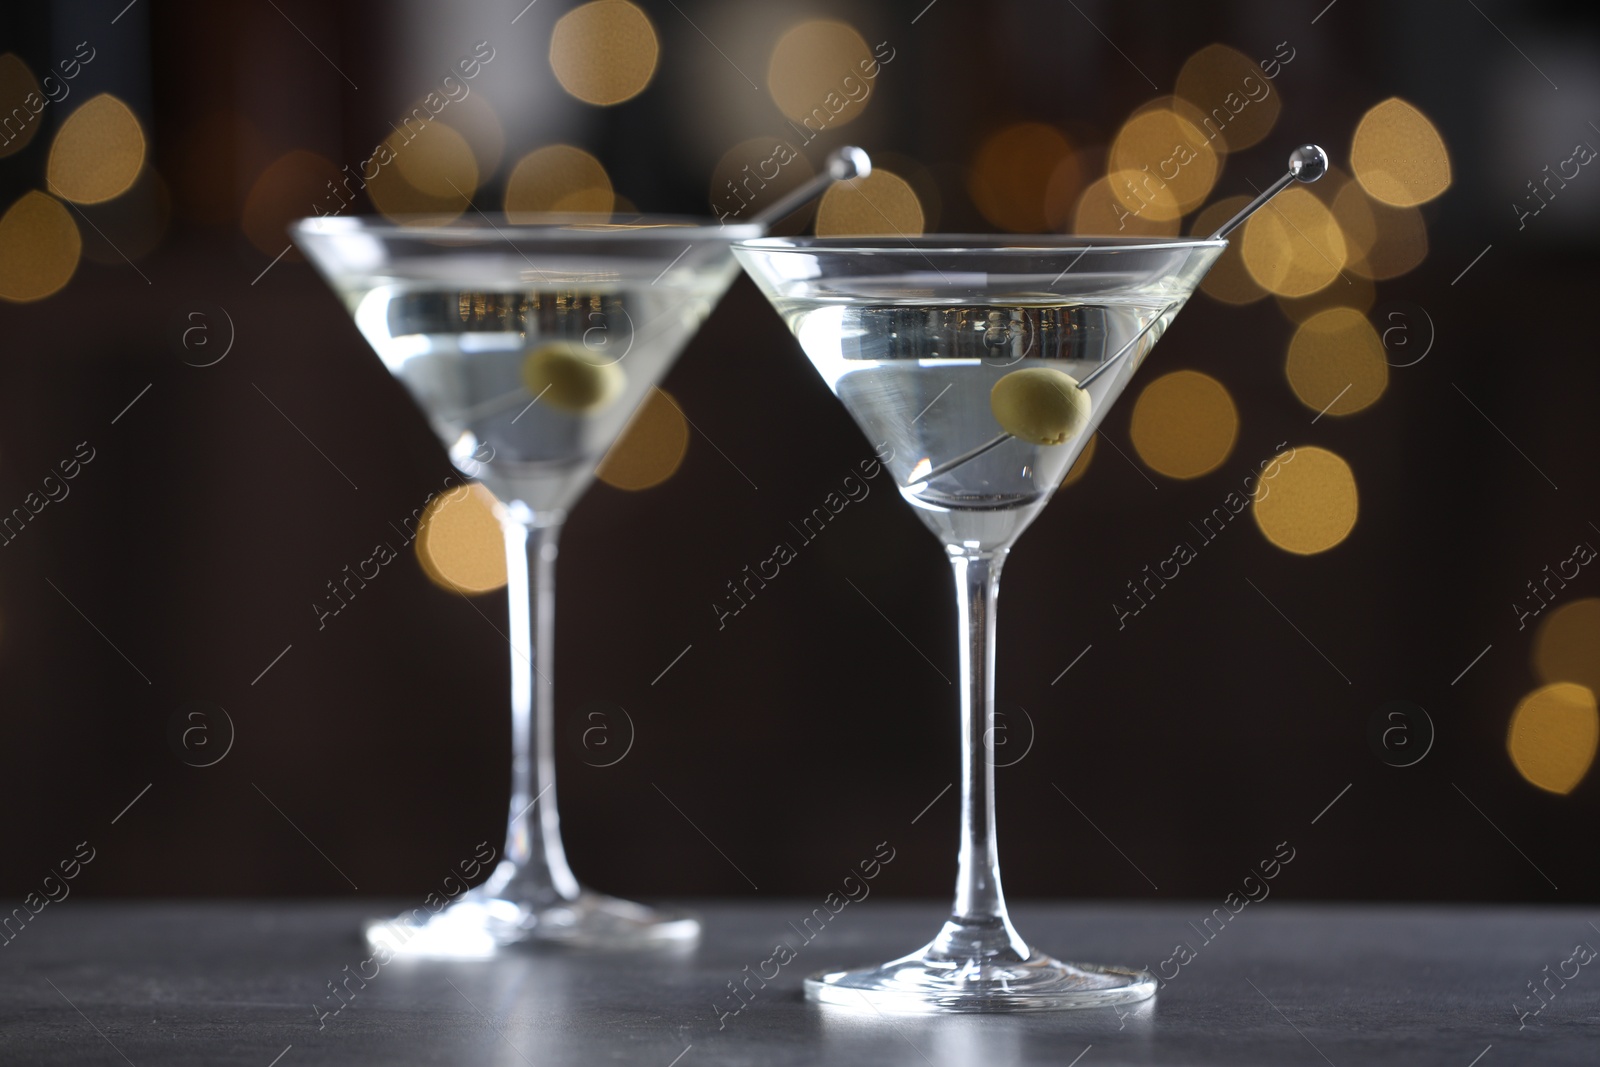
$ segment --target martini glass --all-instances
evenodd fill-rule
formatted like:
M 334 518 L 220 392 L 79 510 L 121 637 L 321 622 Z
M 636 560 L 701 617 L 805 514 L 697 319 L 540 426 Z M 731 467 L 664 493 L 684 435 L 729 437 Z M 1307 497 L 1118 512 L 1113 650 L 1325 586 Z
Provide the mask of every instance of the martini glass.
M 758 239 L 736 243 L 734 253 L 790 327 L 812 363 L 861 428 L 915 512 L 946 548 L 954 571 L 960 632 L 962 783 L 959 865 L 953 912 L 930 944 L 887 964 L 811 976 L 804 985 L 811 1000 L 904 1012 L 1009 1011 L 1101 1006 L 1145 999 L 1157 989 L 1155 977 L 1137 968 L 1062 962 L 1031 947 L 1014 929 L 1005 906 L 998 867 L 992 758 L 995 612 L 1000 573 L 1010 547 L 1045 505 L 1135 371 L 1226 246 L 1226 240 L 937 235 L 907 239 Z
M 554 567 L 561 524 L 648 390 L 661 378 L 738 273 L 728 248 L 733 240 L 760 236 L 763 224 L 708 226 L 709 220 L 548 216 L 514 224 L 485 216 L 444 226 L 406 226 L 372 218 L 319 218 L 296 223 L 292 236 L 344 302 L 370 345 L 417 402 L 458 469 L 488 486 L 499 499 L 507 562 L 512 684 L 512 792 L 504 853 L 488 880 L 441 910 L 424 909 L 366 926 L 368 943 L 396 955 L 485 958 L 503 945 L 528 940 L 600 947 L 687 943 L 699 937 L 696 918 L 598 894 L 578 884 L 563 852 L 554 784 L 553 705 Z

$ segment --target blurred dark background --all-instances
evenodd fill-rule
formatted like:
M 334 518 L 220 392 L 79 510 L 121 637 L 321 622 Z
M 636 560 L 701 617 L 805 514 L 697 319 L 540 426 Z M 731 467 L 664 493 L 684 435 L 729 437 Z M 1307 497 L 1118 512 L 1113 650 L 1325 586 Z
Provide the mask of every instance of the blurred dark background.
M 1264 60 L 1286 41 L 1296 55 L 1272 83 L 1283 111 L 1263 142 L 1228 159 L 1210 200 L 1272 181 L 1292 144 L 1318 140 L 1344 168 L 1364 113 L 1397 95 L 1428 118 L 1449 150 L 1451 185 L 1422 207 L 1427 255 L 1360 308 L 1383 330 L 1395 308 L 1431 349 L 1358 414 L 1321 417 L 1292 391 L 1283 367 L 1295 324 L 1272 296 L 1240 307 L 1198 295 L 1142 373 L 1197 368 L 1224 384 L 1238 409 L 1238 440 L 1213 473 L 1181 481 L 1147 468 L 1129 435 L 1132 396 L 1107 418 L 1095 456 L 1011 554 L 1000 612 L 999 698 L 1007 712 L 999 790 L 1005 879 L 1012 897 L 1220 898 L 1282 840 L 1298 851 L 1275 891 L 1299 898 L 1590 901 L 1600 896 L 1591 720 L 1550 718 L 1518 765 L 1506 742 L 1514 709 L 1541 685 L 1527 583 L 1599 538 L 1594 325 L 1582 317 L 1600 281 L 1600 171 L 1586 167 L 1519 229 L 1530 182 L 1600 137 L 1600 17 L 1592 5 L 1404 2 L 827 2 L 796 5 L 640 0 L 660 42 L 654 79 L 630 101 L 598 108 L 566 94 L 551 71 L 551 30 L 568 0 L 370 3 L 79 1 L 4 7 L 0 43 L 41 83 L 85 41 L 94 53 L 0 160 L 0 203 L 47 192 L 52 137 L 83 102 L 107 92 L 134 111 L 148 147 L 135 185 L 109 202 L 69 207 L 83 250 L 69 281 L 38 299 L 0 302 L 0 511 L 10 513 L 86 440 L 95 458 L 0 549 L 0 797 L 7 814 L 0 884 L 18 899 L 86 838 L 99 852 L 79 891 L 132 895 L 425 894 L 483 839 L 499 845 L 509 782 L 503 593 L 465 599 L 433 584 L 409 553 L 319 632 L 311 603 L 451 473 L 443 451 L 330 291 L 280 235 L 344 165 L 355 165 L 480 40 L 495 51 L 474 84 L 480 206 L 496 209 L 515 161 L 545 144 L 574 144 L 600 160 L 618 197 L 650 210 L 705 214 L 718 160 L 741 142 L 793 134 L 767 87 L 774 43 L 803 21 L 834 18 L 895 49 L 858 116 L 803 149 L 813 166 L 838 143 L 860 143 L 917 189 L 929 231 L 995 232 L 968 180 L 991 137 L 1023 121 L 1057 129 L 1086 184 L 1129 114 L 1172 88 L 1187 58 L 1214 42 Z M 871 451 L 752 285 L 741 277 L 663 384 L 694 424 L 683 465 L 663 484 L 633 493 L 596 483 L 562 536 L 557 659 L 562 818 L 573 867 L 589 885 L 630 896 L 821 894 L 884 839 L 898 850 L 882 892 L 944 896 L 954 872 L 956 736 L 954 604 L 942 550 L 880 480 L 721 632 L 711 604 Z M 1282 551 L 1243 516 L 1120 632 L 1111 603 L 1284 440 L 1343 456 L 1360 487 L 1359 521 L 1337 547 L 1310 556 Z M 201 768 L 172 734 L 191 702 L 225 709 L 235 735 L 224 759 Z M 7 292 L 28 295 L 54 253 L 20 223 L 0 234 Z M 628 756 L 601 768 L 582 738 L 598 708 L 621 742 L 633 722 Z M 1580 683 L 1600 641 L 1580 609 L 1564 634 Z M 1600 594 L 1600 570 L 1584 567 L 1543 614 Z M 1551 761 L 1578 774 L 1565 793 L 1537 780 Z M 1039 224 L 1072 228 L 1058 205 Z

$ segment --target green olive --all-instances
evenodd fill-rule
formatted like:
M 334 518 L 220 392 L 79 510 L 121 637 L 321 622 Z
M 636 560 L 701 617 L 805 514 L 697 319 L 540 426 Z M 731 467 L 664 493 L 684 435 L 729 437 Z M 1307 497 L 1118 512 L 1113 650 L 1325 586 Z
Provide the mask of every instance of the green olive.
M 993 415 L 1004 430 L 1017 438 L 1039 445 L 1061 445 L 1080 433 L 1089 420 L 1092 404 L 1088 392 L 1080 388 L 1076 379 L 1062 371 L 1046 367 L 1034 367 L 1011 372 L 1000 378 L 991 391 L 990 403 Z
M 622 391 L 627 376 L 615 362 L 604 362 L 578 345 L 551 343 L 528 354 L 523 364 L 522 375 L 525 386 L 540 402 L 556 409 L 574 414 L 589 414 L 604 408 L 616 399 Z

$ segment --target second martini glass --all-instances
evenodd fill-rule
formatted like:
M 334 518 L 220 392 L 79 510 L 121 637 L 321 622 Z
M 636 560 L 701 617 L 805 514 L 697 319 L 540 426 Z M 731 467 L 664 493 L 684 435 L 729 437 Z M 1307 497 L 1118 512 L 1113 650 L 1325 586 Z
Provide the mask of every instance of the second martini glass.
M 367 926 L 368 943 L 396 955 L 483 958 L 505 944 L 529 940 L 604 947 L 690 942 L 700 933 L 697 919 L 592 892 L 578 884 L 563 852 L 555 792 L 553 696 L 554 571 L 560 527 L 629 417 L 705 319 L 737 273 L 728 245 L 764 232 L 762 224 L 717 226 L 686 219 L 641 219 L 620 223 L 589 217 L 546 217 L 516 224 L 485 218 L 438 227 L 403 226 L 372 218 L 322 218 L 296 224 L 294 238 L 345 303 L 368 342 L 416 400 L 460 471 L 483 481 L 499 497 L 506 548 L 512 678 L 512 790 L 504 856 L 487 881 L 437 913 L 425 909 Z
M 1145 999 L 1156 991 L 1154 976 L 1135 968 L 1063 962 L 1032 948 L 1011 925 L 1001 888 L 996 841 L 993 761 L 986 745 L 993 728 L 995 610 L 1001 569 L 1013 542 L 1041 511 L 1147 353 L 1227 245 L 1221 238 L 1190 240 L 942 235 L 908 239 L 764 239 L 738 243 L 734 253 L 795 334 L 812 363 L 875 447 L 916 514 L 944 545 L 954 569 L 960 636 L 962 775 L 960 847 L 955 901 L 949 918 L 930 944 L 890 963 L 808 977 L 807 995 L 818 1001 L 906 1012 L 1009 1011 L 1098 1006 Z

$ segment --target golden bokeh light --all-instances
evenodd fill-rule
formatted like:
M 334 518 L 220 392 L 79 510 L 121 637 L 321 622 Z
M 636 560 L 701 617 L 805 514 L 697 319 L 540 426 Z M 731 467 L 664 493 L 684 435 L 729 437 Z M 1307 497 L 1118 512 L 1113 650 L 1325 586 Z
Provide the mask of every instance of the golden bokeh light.
M 136 116 L 123 102 L 110 94 L 102 93 L 87 100 L 63 122 L 52 143 L 47 166 L 47 184 L 51 191 L 64 198 L 79 203 L 98 203 L 120 195 L 133 184 L 144 164 L 146 147 L 144 133 Z
M 1159 107 L 1135 113 L 1122 127 L 1111 144 L 1107 166 L 1112 179 L 1111 188 L 1123 206 L 1141 216 L 1149 215 L 1159 221 L 1175 220 L 1199 207 L 1214 188 L 1221 169 L 1222 157 L 1200 129 L 1177 107 Z
M 606 169 L 593 155 L 571 145 L 555 144 L 528 153 L 517 163 L 506 184 L 504 208 L 511 223 L 536 221 L 530 216 L 543 212 L 608 213 L 614 209 L 615 197 Z
M 1347 259 L 1347 249 L 1341 227 L 1331 211 L 1317 197 L 1298 184 L 1285 189 L 1244 224 L 1240 242 L 1243 261 L 1253 280 L 1272 293 L 1292 297 L 1306 296 L 1336 281 Z
M 478 594 L 498 589 L 507 582 L 505 542 L 499 519 L 500 504 L 489 490 L 480 484 L 472 483 L 437 495 L 428 503 L 419 527 L 415 547 L 417 558 L 427 576 L 441 587 L 452 592 Z
M 13 53 L 0 54 L 0 159 L 23 149 L 32 141 L 41 124 L 39 116 L 46 105 L 38 84 L 26 63 Z
M 710 187 L 710 200 L 715 212 L 733 219 L 748 217 L 810 179 L 815 174 L 811 164 L 791 143 L 771 137 L 757 137 L 738 143 L 724 154 L 713 169 Z M 814 200 L 796 209 L 795 215 L 807 219 L 815 209 Z
M 342 176 L 332 161 L 313 152 L 297 149 L 284 154 L 265 168 L 252 185 L 244 203 L 240 224 L 247 239 L 260 251 L 270 257 L 275 257 L 291 244 L 287 231 L 289 223 L 308 215 L 312 205 L 325 203 L 330 195 L 327 184 L 330 180 L 337 185 Z M 290 256 L 298 259 L 298 253 L 291 250 Z
M 1076 211 L 1084 192 L 1083 159 L 1079 152 L 1071 152 L 1058 162 L 1046 183 L 1044 213 L 1047 232 L 1061 232 L 1072 228 Z
M 1207 137 L 1219 140 L 1228 152 L 1235 152 L 1259 143 L 1271 132 L 1281 112 L 1281 100 L 1271 80 L 1266 78 L 1256 63 L 1237 50 L 1222 44 L 1212 44 L 1198 51 L 1185 62 L 1176 79 L 1175 95 L 1194 107 L 1201 115 L 1200 128 Z
M 923 215 L 923 232 L 937 232 L 943 203 L 939 179 L 930 168 L 915 158 L 896 152 L 873 152 L 872 157 L 874 170 L 881 169 L 891 172 L 908 184 L 917 198 Z
M 1256 282 L 1245 267 L 1240 250 L 1240 236 L 1235 235 L 1229 242 L 1227 247 L 1201 282 L 1201 289 L 1208 295 L 1224 303 L 1235 305 L 1249 304 L 1267 296 L 1268 292 Z M 1192 235 L 1210 235 L 1246 206 L 1253 197 L 1238 195 L 1221 200 L 1208 206 L 1197 215 L 1190 229 Z
M 1600 714 L 1597 710 L 1595 693 L 1585 686 L 1569 682 L 1558 682 L 1533 690 L 1519 702 L 1512 716 L 1507 739 L 1508 752 L 1518 772 L 1534 786 L 1555 794 L 1569 794 L 1582 780 L 1592 765 L 1600 735 Z
M 1372 309 L 1376 296 L 1376 290 L 1373 281 L 1350 268 L 1333 283 L 1303 297 L 1274 296 L 1275 301 L 1282 312 L 1290 321 L 1299 324 L 1324 311 L 1341 307 L 1365 313 Z
M 1125 226 L 1126 221 L 1131 219 L 1146 220 L 1159 225 L 1169 224 L 1176 231 L 1179 222 L 1185 211 L 1174 195 L 1172 186 L 1155 181 L 1149 173 L 1135 170 L 1118 170 L 1106 175 L 1107 187 L 1121 209 L 1118 218 L 1118 226 Z
M 432 198 L 447 201 L 455 199 L 470 199 L 477 190 L 478 172 L 475 154 L 467 140 L 460 132 L 443 122 L 431 122 L 422 134 L 396 152 L 394 163 L 402 177 L 415 189 Z
M 1573 682 L 1600 693 L 1600 598 L 1584 597 L 1566 604 L 1550 613 L 1540 625 L 1535 638 L 1533 657 L 1534 668 L 1542 683 Z
M 1376 240 L 1376 222 L 1372 212 L 1373 201 L 1366 195 L 1357 182 L 1335 164 L 1330 164 L 1323 178 L 1307 188 L 1332 210 L 1346 240 L 1347 260 L 1353 264 L 1363 256 Z
M 1352 468 L 1339 456 L 1318 446 L 1305 446 L 1281 453 L 1274 459 L 1276 474 L 1262 479 L 1255 493 L 1252 510 L 1259 529 L 1275 546 L 1295 554 L 1310 555 L 1329 550 L 1345 540 L 1356 524 L 1360 505 Z
M 1067 471 L 1060 484 L 1060 488 L 1065 488 L 1078 482 L 1083 478 L 1095 454 L 1098 438 L 1098 433 L 1090 436 L 1088 443 Z
M 968 190 L 974 204 L 991 224 L 1010 232 L 1037 233 L 1050 227 L 1046 209 L 1047 193 L 1056 170 L 1071 154 L 1071 146 L 1060 131 L 1044 123 L 1024 122 L 1004 127 L 986 139 L 975 156 L 968 175 Z
M 387 137 L 374 156 L 375 174 L 366 180 L 366 190 L 375 207 L 388 218 L 408 225 L 435 226 L 451 223 L 468 209 L 476 186 L 476 160 L 462 135 L 441 121 L 431 121 L 419 129 L 409 124 Z M 470 173 L 474 179 L 471 187 L 461 185 L 459 193 L 447 183 Z M 408 173 L 415 174 L 429 188 L 421 188 L 408 178 Z
M 1351 169 L 1365 191 L 1377 201 L 1398 207 L 1411 207 L 1430 201 L 1443 193 L 1451 185 L 1451 164 L 1443 140 L 1433 123 L 1412 105 L 1398 98 L 1391 98 L 1375 106 L 1363 116 L 1355 133 L 1350 156 Z
M 497 169 L 505 151 L 505 132 L 498 115 L 482 93 L 477 92 L 451 104 L 438 118 L 464 137 L 471 148 L 480 176 L 492 176 Z
M 1149 112 L 1158 111 L 1175 112 L 1211 140 L 1215 151 L 1222 156 L 1226 156 L 1227 150 L 1219 139 L 1211 138 L 1203 126 L 1205 115 L 1200 109 L 1185 99 L 1175 95 L 1166 94 L 1149 98 L 1132 109 L 1126 121 Z
M 1346 277 L 1359 276 L 1374 280 L 1397 276 L 1420 264 L 1427 251 L 1426 228 L 1420 211 L 1415 208 L 1398 208 L 1373 200 L 1357 181 L 1336 166 L 1331 166 L 1324 178 L 1309 188 L 1333 213 L 1346 242 Z
M 1297 329 L 1289 345 L 1286 367 L 1287 378 L 1297 397 L 1310 409 L 1333 416 L 1353 414 L 1371 405 L 1383 394 L 1388 382 L 1386 352 L 1375 328 L 1361 312 L 1351 308 L 1334 307 L 1312 316 Z
M 1175 479 L 1193 479 L 1211 472 L 1225 462 L 1236 441 L 1239 427 L 1237 409 L 1225 385 L 1208 375 L 1192 370 L 1178 370 L 1154 379 L 1143 389 L 1134 405 L 1130 430 L 1131 442 L 1142 461 L 1156 472 Z
M 1334 210 L 1344 232 L 1350 234 L 1354 251 L 1350 258 L 1350 271 L 1374 280 L 1386 280 L 1401 276 L 1421 264 L 1426 257 L 1429 246 L 1426 225 L 1421 212 L 1415 207 L 1393 207 L 1369 199 L 1358 183 L 1351 181 L 1339 192 L 1334 201 Z
M 645 12 L 626 0 L 593 0 L 570 10 L 558 19 L 551 34 L 549 56 L 556 78 L 567 92 L 581 101 L 598 106 L 616 105 L 636 96 L 647 86 L 656 69 L 659 47 L 656 31 Z
M 0 299 L 18 303 L 36 301 L 52 295 L 66 285 L 75 272 L 81 252 L 81 240 L 76 223 L 63 203 L 41 192 L 31 191 L 22 195 L 0 218 Z
M 1304 187 L 1332 212 L 1345 244 L 1345 265 L 1340 281 L 1305 297 L 1279 297 L 1279 303 L 1293 320 L 1302 321 L 1316 311 L 1337 305 L 1356 307 L 1364 310 L 1371 307 L 1372 298 L 1366 295 L 1374 286 L 1361 284 L 1357 279 L 1374 280 L 1366 259 L 1375 252 L 1379 260 L 1398 260 L 1403 250 L 1413 246 L 1412 230 L 1421 235 L 1421 250 L 1426 251 L 1426 237 L 1420 212 L 1413 208 L 1392 208 L 1372 200 L 1356 180 L 1336 165 L 1330 165 L 1324 177 L 1314 184 Z M 1397 223 L 1399 227 L 1385 226 L 1386 233 L 1380 235 L 1379 214 Z M 1312 308 L 1308 311 L 1296 311 L 1295 307 Z M 1381 237 L 1385 247 L 1378 248 Z
M 615 488 L 632 491 L 647 489 L 663 483 L 678 470 L 686 453 L 689 439 L 689 427 L 686 419 L 674 400 L 663 390 L 654 388 L 631 418 L 621 435 L 604 456 L 596 470 L 596 478 Z
M 1174 215 L 1164 219 L 1154 218 L 1150 213 L 1136 214 L 1126 207 L 1113 191 L 1114 184 L 1125 185 L 1134 179 L 1134 174 L 1104 176 L 1089 184 L 1080 198 L 1073 216 L 1072 233 L 1088 236 L 1175 236 L 1179 233 L 1180 219 Z
M 861 115 L 870 97 L 874 79 L 865 75 L 870 70 L 875 75 L 879 66 L 866 42 L 856 30 L 844 22 L 829 20 L 808 20 L 788 29 L 775 44 L 768 66 L 767 85 L 775 103 L 786 118 L 814 132 L 843 126 Z
M 916 236 L 924 233 L 924 214 L 917 195 L 909 183 L 892 172 L 875 167 L 867 177 L 850 181 L 833 183 L 823 195 L 818 206 L 814 229 L 816 236 Z

